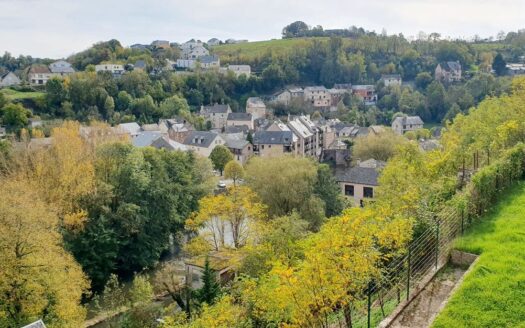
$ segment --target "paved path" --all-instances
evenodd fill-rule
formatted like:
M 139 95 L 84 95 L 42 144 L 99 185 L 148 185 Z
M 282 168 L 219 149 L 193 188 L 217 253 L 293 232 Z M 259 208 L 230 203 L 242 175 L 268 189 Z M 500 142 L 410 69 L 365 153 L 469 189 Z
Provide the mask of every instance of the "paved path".
M 447 268 L 436 276 L 436 278 L 426 286 L 426 287 L 394 321 L 390 327 L 395 328 L 424 328 L 429 327 L 433 319 L 439 310 L 442 303 L 447 300 L 455 285 L 465 272 L 465 269 L 455 268 Z

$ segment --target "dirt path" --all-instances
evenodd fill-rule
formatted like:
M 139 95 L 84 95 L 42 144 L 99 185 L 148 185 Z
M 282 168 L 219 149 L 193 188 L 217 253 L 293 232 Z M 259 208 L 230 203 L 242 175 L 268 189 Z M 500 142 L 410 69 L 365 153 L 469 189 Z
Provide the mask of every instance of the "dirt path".
M 466 271 L 460 268 L 452 268 L 448 267 L 438 274 L 438 276 L 430 283 L 426 287 L 394 321 L 390 327 L 397 328 L 424 328 L 429 327 L 433 319 L 439 310 L 442 303 L 449 297 L 452 290 L 456 284 Z

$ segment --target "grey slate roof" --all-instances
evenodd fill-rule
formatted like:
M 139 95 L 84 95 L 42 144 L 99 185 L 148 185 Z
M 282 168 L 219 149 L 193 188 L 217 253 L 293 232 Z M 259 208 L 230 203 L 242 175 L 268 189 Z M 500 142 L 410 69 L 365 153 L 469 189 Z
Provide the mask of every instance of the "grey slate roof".
M 151 146 L 158 149 L 165 149 L 171 151 L 179 150 L 182 151 L 186 151 L 187 149 L 186 145 L 182 144 L 170 139 L 167 137 L 160 137 L 153 141 L 153 142 Z
M 237 149 L 241 150 L 249 144 L 249 143 L 247 140 L 231 138 L 226 138 L 226 146 L 229 148 L 233 149 Z
M 210 113 L 227 113 L 229 108 L 229 105 L 225 104 L 227 105 L 214 104 L 216 105 L 207 106 L 203 106 L 201 112 Z
M 66 61 L 62 60 L 60 60 L 50 64 L 49 68 L 52 73 L 74 73 L 75 71 L 72 67 L 72 65 Z
M 441 68 L 446 71 L 460 71 L 461 69 L 461 63 L 460 65 L 459 61 L 447 61 L 449 62 L 440 63 Z
M 379 171 L 375 168 L 363 167 L 354 167 L 345 170 L 336 174 L 336 178 L 338 182 L 343 182 L 359 184 L 377 186 L 378 184 Z
M 406 125 L 406 124 L 413 125 L 423 125 L 424 123 L 420 117 L 418 116 L 403 116 L 401 117 L 395 117 L 397 118 L 393 121 L 401 121 L 401 124 Z
M 237 112 L 233 113 L 229 113 L 227 119 L 227 120 L 232 121 L 251 121 L 252 119 L 252 114 L 250 113 L 240 112 Z
M 293 140 L 293 131 L 256 131 L 253 137 L 254 144 L 274 144 L 291 145 Z
M 198 58 L 199 61 L 204 64 L 207 64 L 219 61 L 219 57 L 215 55 L 206 55 Z
M 153 142 L 157 139 L 161 137 L 161 133 L 159 132 L 149 131 L 145 131 L 140 133 L 137 137 L 133 138 L 132 142 L 133 146 L 138 147 L 146 147 L 151 146 Z
M 231 134 L 242 133 L 246 133 L 249 131 L 249 127 L 246 125 L 238 125 L 234 126 L 226 126 L 224 129 L 224 134 Z
M 186 138 L 184 142 L 185 145 L 189 145 L 208 148 L 218 135 L 217 133 L 205 131 L 192 131 Z

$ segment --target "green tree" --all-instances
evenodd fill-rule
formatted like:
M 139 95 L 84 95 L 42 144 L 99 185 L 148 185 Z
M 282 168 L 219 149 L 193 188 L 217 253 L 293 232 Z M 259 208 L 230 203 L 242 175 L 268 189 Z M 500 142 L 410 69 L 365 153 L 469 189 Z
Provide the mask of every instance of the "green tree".
M 501 54 L 502 53 L 498 53 L 494 58 L 494 60 L 492 64 L 492 67 L 498 76 L 502 76 L 506 74 L 507 70 L 506 63 Z
M 326 217 L 330 217 L 338 215 L 341 213 L 344 207 L 344 201 L 341 192 L 340 188 L 331 171 L 329 166 L 325 164 L 320 164 L 317 169 L 317 179 L 314 187 L 314 191 L 317 196 L 324 202 L 325 213 Z
M 444 86 L 438 81 L 433 81 L 427 88 L 427 106 L 433 120 L 439 121 L 443 118 L 446 113 L 446 103 L 445 99 L 446 93 Z
M 187 101 L 183 98 L 175 95 L 166 99 L 160 103 L 158 112 L 157 116 L 160 118 L 171 118 L 176 115 L 189 115 L 190 110 Z
M 105 100 L 104 105 L 104 117 L 108 119 L 112 117 L 114 113 L 115 105 L 114 99 L 110 96 L 108 95 Z
M 4 106 L 1 111 L 3 124 L 4 124 L 13 129 L 18 129 L 22 128 L 28 124 L 28 117 L 30 116 L 30 112 L 26 109 L 20 104 L 15 104 L 11 103 Z
M 420 72 L 422 73 L 418 73 L 415 79 L 415 83 L 418 88 L 422 90 L 426 90 L 426 89 L 431 82 L 432 84 L 433 79 L 431 75 L 427 72 Z
M 237 181 L 245 177 L 245 172 L 243 166 L 234 160 L 232 160 L 227 163 L 224 169 L 224 175 L 226 179 L 232 179 L 234 183 L 234 187 L 236 185 Z
M 217 280 L 215 271 L 211 268 L 209 259 L 207 256 L 204 264 L 204 268 L 201 280 L 202 282 L 202 288 L 196 291 L 196 299 L 201 303 L 205 303 L 211 305 L 215 303 L 221 292 L 221 288 Z
M 145 275 L 139 274 L 134 277 L 132 285 L 129 291 L 130 302 L 132 306 L 138 303 L 147 303 L 151 301 L 154 295 L 153 287 Z
M 396 148 L 400 145 L 406 143 L 406 139 L 390 130 L 377 135 L 371 134 L 364 137 L 357 138 L 352 149 L 353 158 L 364 161 L 370 159 L 374 159 L 382 161 L 388 161 L 396 152 Z
M 209 157 L 213 164 L 214 169 L 220 171 L 221 176 L 227 163 L 233 160 L 233 156 L 231 153 L 228 148 L 222 145 L 218 145 L 211 152 Z

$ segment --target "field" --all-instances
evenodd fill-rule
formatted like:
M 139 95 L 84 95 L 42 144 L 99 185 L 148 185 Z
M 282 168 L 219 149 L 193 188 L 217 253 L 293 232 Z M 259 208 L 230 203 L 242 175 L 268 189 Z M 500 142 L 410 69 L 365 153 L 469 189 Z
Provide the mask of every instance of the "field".
M 304 48 L 311 44 L 316 40 L 324 42 L 328 41 L 330 38 L 321 37 L 317 38 L 304 38 L 282 39 L 276 39 L 265 41 L 250 42 L 235 44 L 225 44 L 212 47 L 213 53 L 219 55 L 221 58 L 221 62 L 234 62 L 238 61 L 249 62 L 257 61 L 259 58 L 268 53 L 275 55 L 284 55 L 295 49 Z
M 462 238 L 457 241 L 456 249 L 481 255 L 475 267 L 465 279 L 462 284 L 433 325 L 434 328 L 457 327 L 525 327 L 525 183 L 520 183 L 510 191 L 501 202 Z
M 1 89 L 0 92 L 4 94 L 5 95 L 7 99 L 12 100 L 33 99 L 38 98 L 44 95 L 44 93 L 42 92 L 37 91 L 29 92 L 22 92 L 10 89 Z

